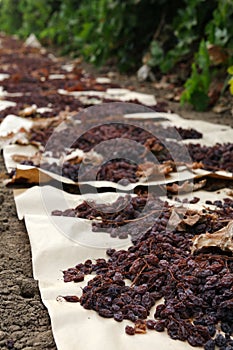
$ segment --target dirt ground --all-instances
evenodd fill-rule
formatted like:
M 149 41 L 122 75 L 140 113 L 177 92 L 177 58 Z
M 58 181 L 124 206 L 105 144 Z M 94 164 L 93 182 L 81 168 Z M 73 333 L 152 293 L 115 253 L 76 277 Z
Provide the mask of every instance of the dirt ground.
M 8 189 L 1 182 L 0 209 L 1 213 L 0 220 L 0 238 L 1 242 L 0 247 L 0 349 L 22 349 L 29 350 L 36 349 L 40 350 L 45 349 L 56 349 L 51 330 L 49 317 L 44 306 L 41 301 L 37 283 L 32 277 L 32 272 L 30 246 L 24 223 L 18 220 L 12 193 L 12 190 Z M 5 170 L 2 157 L 0 163 L 0 171 L 2 175 Z
M 0 220 L 0 324 L 0 349 L 4 350 L 9 349 L 39 350 L 56 349 L 51 330 L 50 320 L 46 309 L 41 301 L 37 283 L 32 276 L 32 272 L 30 246 L 24 223 L 17 218 L 15 206 L 11 189 L 5 187 L 1 180 L 0 189 L 0 209 L 1 213 Z M 170 91 L 156 89 L 151 82 L 142 83 L 138 83 L 135 76 L 129 77 L 115 74 L 113 80 L 119 83 L 123 87 L 132 87 L 136 90 L 143 92 L 149 92 L 155 94 L 159 102 L 164 102 L 168 103 L 169 108 L 185 118 L 190 119 L 201 119 L 212 122 L 223 124 L 227 124 L 233 126 L 233 115 L 231 114 L 232 104 L 232 100 L 229 98 L 228 102 L 231 107 L 225 112 L 221 114 L 217 114 L 212 111 L 201 113 L 192 111 L 191 108 L 181 108 L 179 103 L 164 98 Z M 0 175 L 3 180 L 5 171 L 2 155 L 0 158 Z M 96 73 L 98 76 L 101 71 Z

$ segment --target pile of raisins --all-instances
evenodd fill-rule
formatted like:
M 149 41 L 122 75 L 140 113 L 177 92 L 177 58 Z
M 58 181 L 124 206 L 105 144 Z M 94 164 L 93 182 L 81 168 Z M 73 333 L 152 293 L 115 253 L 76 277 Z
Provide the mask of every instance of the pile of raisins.
M 211 147 L 203 146 L 199 144 L 187 144 L 187 152 L 184 152 L 184 145 L 176 141 L 177 135 L 171 127 L 164 128 L 158 125 L 150 124 L 150 132 L 139 126 L 112 122 L 92 128 L 85 132 L 76 140 L 77 128 L 69 127 L 59 132 L 57 132 L 51 143 L 51 151 L 54 152 L 62 151 L 63 145 L 67 143 L 67 140 L 75 140 L 69 147 L 73 148 L 78 148 L 86 152 L 93 150 L 100 154 L 108 159 L 109 155 L 120 155 L 103 163 L 99 168 L 90 164 L 85 169 L 80 175 L 80 164 L 76 163 L 66 162 L 60 167 L 55 163 L 46 163 L 40 164 L 42 168 L 71 179 L 76 182 L 79 181 L 103 180 L 115 182 L 125 179 L 129 182 L 134 183 L 140 180 L 137 175 L 138 167 L 138 163 L 143 163 L 151 160 L 152 153 L 160 164 L 166 161 L 170 160 L 189 163 L 192 161 L 201 163 L 203 168 L 210 171 L 225 170 L 233 173 L 233 163 L 232 159 L 233 147 L 233 143 L 219 144 Z M 190 137 L 194 138 L 203 136 L 193 129 L 188 130 L 180 128 L 176 128 L 182 138 Z M 32 133 L 32 136 L 36 141 L 41 140 L 43 144 L 43 134 L 42 130 L 41 133 Z M 134 147 L 125 145 L 128 139 L 137 142 L 138 146 Z M 105 141 L 113 140 L 107 147 Z M 26 162 L 22 163 L 33 165 L 33 162 Z M 52 133 L 52 128 L 47 134 L 48 136 Z M 165 142 L 165 138 L 170 138 L 170 140 Z M 130 150 L 130 160 L 128 160 L 129 156 L 129 148 Z M 49 145 L 45 149 L 50 150 Z M 153 136 L 158 134 L 159 137 Z
M 44 169 L 71 179 L 76 182 L 78 181 L 105 180 L 115 182 L 125 179 L 129 182 L 134 183 L 140 180 L 137 174 L 138 168 L 137 164 L 152 160 L 151 155 L 153 153 L 159 163 L 169 160 L 182 161 L 190 162 L 190 159 L 184 159 L 182 148 L 184 146 L 175 141 L 178 139 L 195 138 L 201 138 L 202 134 L 193 129 L 189 129 L 166 127 L 149 122 L 142 122 L 137 125 L 133 125 L 125 123 L 119 123 L 113 122 L 93 127 L 86 122 L 82 133 L 84 126 L 67 121 L 67 127 L 59 131 L 55 131 L 51 141 L 46 146 L 46 143 L 53 130 L 53 125 L 47 130 L 33 129 L 30 136 L 30 141 L 40 142 L 46 147 L 46 151 L 50 151 L 55 156 L 59 156 L 59 152 L 64 151 L 64 144 L 73 149 L 78 148 L 86 152 L 93 150 L 107 158 L 107 162 L 104 162 L 100 169 L 94 166 L 85 166 L 85 171 L 80 175 L 80 164 L 76 163 L 66 162 L 60 168 L 59 164 L 43 162 L 40 166 Z M 132 147 L 128 140 L 137 142 L 137 147 Z M 33 161 L 25 161 L 21 164 L 33 165 Z M 168 142 L 170 147 L 163 143 L 166 138 L 172 139 Z M 108 159 L 109 155 L 115 155 L 121 155 L 109 160 Z M 105 141 L 113 141 L 106 146 Z M 67 140 L 71 140 L 71 144 L 67 145 Z
M 152 227 L 140 237 L 132 237 L 133 244 L 126 250 L 107 249 L 108 260 L 101 258 L 94 261 L 88 260 L 64 271 L 64 282 L 79 282 L 84 280 L 85 275 L 94 274 L 92 278 L 82 290 L 81 299 L 74 296 L 65 297 L 66 301 L 79 302 L 86 309 L 94 310 L 102 317 L 115 319 L 118 323 L 127 319 L 133 323 L 126 326 L 125 332 L 130 335 L 149 331 L 167 332 L 171 338 L 186 341 L 192 346 L 202 346 L 206 350 L 215 349 L 215 345 L 224 350 L 229 350 L 233 348 L 233 341 L 231 337 L 233 330 L 233 259 L 232 255 L 211 247 L 206 251 L 200 251 L 193 255 L 189 254 L 192 243 L 191 239 L 194 235 L 203 233 L 207 230 L 214 231 L 216 224 L 224 218 L 222 225 L 226 225 L 226 219 L 232 220 L 233 210 L 233 200 L 227 199 L 213 203 L 218 206 L 217 213 L 217 219 L 206 210 L 198 223 L 193 226 L 186 226 L 185 231 L 178 228 L 171 230 L 167 226 L 171 213 L 168 206 L 154 220 Z M 85 202 L 72 210 L 72 215 L 67 211 L 63 213 L 58 211 L 54 214 L 91 218 L 99 214 Z M 134 209 L 142 209 L 145 205 L 146 198 L 135 197 L 130 203 Z M 115 208 L 122 205 L 125 199 L 122 197 L 111 205 Z M 120 211 L 122 218 L 129 217 L 135 213 L 128 214 Z M 157 304 L 153 318 L 150 309 Z M 117 222 L 117 217 L 115 213 L 110 220 Z M 108 217 L 107 213 L 102 215 L 102 219 Z
M 93 220 L 92 227 L 93 232 L 100 232 L 98 231 L 109 233 L 111 237 L 115 238 L 117 237 L 122 239 L 127 238 L 129 234 L 133 240 L 140 236 L 143 227 L 149 227 L 153 225 L 154 221 L 157 216 L 167 216 L 167 218 L 163 221 L 167 223 L 167 219 L 170 215 L 170 208 L 167 202 L 163 202 L 159 198 L 147 200 L 147 196 L 141 196 L 131 197 L 129 194 L 124 197 L 119 197 L 114 203 L 106 205 L 98 205 L 93 202 L 84 202 L 80 204 L 75 208 L 68 209 L 64 211 L 55 210 L 51 214 L 55 216 L 78 217 Z M 97 218 L 102 220 L 96 221 Z M 130 225 L 126 225 L 129 223 L 130 221 Z
M 56 216 L 77 217 L 93 220 L 92 229 L 95 233 L 99 231 L 109 233 L 112 237 L 127 238 L 129 234 L 133 238 L 140 236 L 140 228 L 146 225 L 149 227 L 154 225 L 154 221 L 158 216 L 166 224 L 167 224 L 173 208 L 158 198 L 153 198 L 153 195 L 148 196 L 146 194 L 133 197 L 129 195 L 122 197 L 120 196 L 113 204 L 105 204 L 99 205 L 94 202 L 89 202 L 85 201 L 74 208 L 66 209 L 65 211 L 57 210 L 52 211 L 52 215 Z M 209 208 L 204 208 L 198 220 L 194 225 L 183 224 L 182 228 L 184 231 L 183 235 L 188 239 L 192 238 L 196 235 L 205 232 L 213 233 L 227 225 L 228 221 L 233 220 L 233 199 L 226 198 L 221 201 L 206 201 L 206 203 L 217 206 L 216 210 Z M 131 225 L 126 225 L 129 221 Z M 97 222 L 95 219 L 99 219 Z
M 188 150 L 190 155 L 194 162 L 199 162 L 203 163 L 205 169 L 212 171 L 215 170 L 225 170 L 233 173 L 233 156 L 232 158 L 233 150 L 233 143 L 229 143 L 221 144 L 217 143 L 217 144 L 211 147 L 206 146 L 202 146 L 199 144 L 188 144 Z
M 32 128 L 30 135 L 30 142 L 40 142 L 45 146 L 53 131 L 56 132 L 56 144 L 55 148 L 60 147 L 66 143 L 67 139 L 73 140 L 77 140 L 71 143 L 73 147 L 81 149 L 86 152 L 90 151 L 94 147 L 104 141 L 117 138 L 128 138 L 142 144 L 146 144 L 148 139 L 153 139 L 153 143 L 159 139 L 162 140 L 165 138 L 174 139 L 180 138 L 181 139 L 197 139 L 202 138 L 203 135 L 195 129 L 189 129 L 169 127 L 164 127 L 160 125 L 156 125 L 151 122 L 137 122 L 138 125 L 131 125 L 130 122 L 126 121 L 124 123 L 114 122 L 93 127 L 91 121 L 84 120 L 85 129 L 83 129 L 81 124 L 71 125 L 71 121 L 66 121 L 67 127 L 60 131 L 54 131 L 57 126 L 55 123 L 51 125 L 49 131 L 45 128 Z M 81 136 L 77 139 L 77 135 Z M 88 129 L 87 132 L 83 130 Z M 146 131 L 150 129 L 150 132 Z

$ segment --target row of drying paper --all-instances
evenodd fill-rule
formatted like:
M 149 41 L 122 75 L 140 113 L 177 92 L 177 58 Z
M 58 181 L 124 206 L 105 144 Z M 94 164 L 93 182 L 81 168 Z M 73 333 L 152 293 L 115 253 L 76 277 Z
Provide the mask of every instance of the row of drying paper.
M 63 183 L 75 185 L 76 183 L 70 179 L 61 176 L 37 167 L 23 165 L 18 163 L 12 159 L 12 155 L 22 155 L 28 157 L 33 156 L 38 150 L 37 146 L 29 145 L 9 144 L 10 138 L 6 140 L 6 135 L 12 133 L 12 140 L 15 140 L 15 136 L 20 128 L 28 130 L 32 127 L 33 122 L 26 119 L 14 116 L 7 116 L 0 126 L 0 145 L 2 135 L 2 144 L 4 159 L 8 172 L 16 168 L 16 177 L 19 178 L 21 177 L 29 183 L 47 183 L 52 180 L 56 180 L 60 183 Z M 108 181 L 95 181 L 87 182 L 83 181 L 82 184 L 89 184 L 95 188 L 102 187 L 109 187 L 125 191 L 129 191 L 137 186 L 146 184 L 151 185 L 156 185 L 165 184 L 177 181 L 179 182 L 209 175 L 226 178 L 232 178 L 232 173 L 221 171 L 210 172 L 203 169 L 193 169 L 192 171 L 185 166 L 179 166 L 176 172 L 170 173 L 168 177 L 163 177 L 157 180 L 138 182 L 135 184 L 131 183 L 125 186 Z M 203 138 L 196 140 L 184 140 L 180 141 L 184 146 L 188 143 L 199 143 L 202 145 L 211 146 L 222 140 L 225 142 L 232 142 L 233 136 L 233 130 L 228 126 L 222 126 L 198 120 L 192 122 L 192 127 L 203 134 Z M 126 122 L 132 123 L 133 119 L 150 119 L 155 123 L 165 126 L 190 128 L 190 121 L 182 118 L 175 114 L 169 113 L 159 113 L 151 112 L 151 113 L 124 115 Z M 164 119 L 161 123 L 161 118 Z
M 173 340 L 164 332 L 147 332 L 147 334 L 130 337 L 125 334 L 124 329 L 128 321 L 119 323 L 111 319 L 105 319 L 99 316 L 96 312 L 84 309 L 78 304 L 64 302 L 59 296 L 70 295 L 76 295 L 81 296 L 81 289 L 87 282 L 90 277 L 86 277 L 85 281 L 78 284 L 72 283 L 64 283 L 62 271 L 90 258 L 95 259 L 101 257 L 106 258 L 106 248 L 111 247 L 126 249 L 130 246 L 130 239 L 122 240 L 110 237 L 107 233 L 93 233 L 91 221 L 83 219 L 66 217 L 55 217 L 50 214 L 55 209 L 64 210 L 75 207 L 84 200 L 92 200 L 103 203 L 108 203 L 116 200 L 119 195 L 118 193 L 88 193 L 81 195 L 76 195 L 67 193 L 61 189 L 45 186 L 34 186 L 28 189 L 18 189 L 13 191 L 19 220 L 24 219 L 31 244 L 33 273 L 35 278 L 39 283 L 42 300 L 49 312 L 55 341 L 59 350 L 74 350 L 83 349 L 87 350 L 108 348 L 114 350 L 139 350 L 143 347 L 148 349 L 157 348 L 161 350 L 178 350 L 193 349 L 187 343 Z M 203 122 L 192 122 L 192 126 L 204 133 L 204 138 L 197 141 L 210 143 L 222 139 L 230 141 L 230 135 L 232 138 L 232 128 L 217 126 Z M 9 171 L 16 166 L 11 157 L 14 153 L 32 155 L 37 150 L 31 146 L 8 145 L 3 148 L 6 166 Z M 217 192 L 198 191 L 196 195 L 201 199 L 197 204 L 188 204 L 191 209 L 202 209 L 206 200 L 222 199 L 231 194 L 229 189 L 224 189 Z M 165 116 L 177 126 L 188 127 L 188 122 L 173 114 Z M 193 193 L 178 196 L 180 199 L 193 197 Z M 151 315 L 155 312 L 153 307 Z M 53 173 L 48 175 L 54 177 Z M 93 185 L 102 185 L 97 183 Z

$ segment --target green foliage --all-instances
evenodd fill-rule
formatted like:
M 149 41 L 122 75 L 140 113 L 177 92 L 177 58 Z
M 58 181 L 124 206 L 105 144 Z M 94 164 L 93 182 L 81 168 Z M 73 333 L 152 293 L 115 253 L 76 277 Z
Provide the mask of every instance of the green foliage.
M 191 67 L 191 75 L 185 83 L 185 90 L 182 96 L 181 103 L 187 102 L 193 105 L 196 110 L 204 110 L 208 108 L 208 91 L 211 80 L 210 71 L 210 63 L 207 49 L 207 45 L 211 44 L 228 51 L 230 53 L 228 62 L 224 63 L 229 65 L 233 63 L 233 28 L 232 24 L 233 12 L 233 0 L 217 0 L 213 1 L 203 0 L 185 0 L 182 8 L 178 9 L 177 13 L 169 29 L 171 36 L 167 35 L 166 40 L 161 40 L 152 41 L 150 47 L 151 58 L 148 64 L 153 67 L 158 67 L 163 72 L 167 72 L 173 68 L 176 63 L 195 53 L 199 46 L 199 50 Z M 230 89 L 233 90 L 233 78 L 230 79 Z M 174 33 L 174 37 L 171 33 L 172 30 Z
M 115 0 L 87 0 L 82 2 L 77 13 L 77 27 L 74 28 L 73 37 L 75 45 L 87 60 L 98 65 L 102 64 L 109 59 L 113 59 L 120 69 L 125 71 L 136 67 L 141 60 L 143 51 L 147 48 L 151 39 L 156 21 L 155 19 L 149 16 L 148 11 L 156 8 L 156 2 L 152 0 L 146 2 L 138 0 L 119 1 Z
M 231 66 L 228 68 L 228 72 L 231 76 L 229 80 L 228 79 L 228 83 L 230 86 L 230 91 L 233 96 L 233 66 Z
M 200 0 L 185 0 L 182 8 L 178 8 L 177 12 L 169 28 L 167 26 L 168 32 L 164 40 L 162 39 L 158 43 L 159 48 L 163 51 L 163 57 L 161 60 L 161 53 L 154 50 L 154 44 L 152 41 L 150 49 L 151 56 L 150 65 L 159 67 L 162 72 L 166 72 L 172 69 L 176 63 L 186 56 L 198 49 L 198 45 L 203 35 L 203 28 L 205 24 L 209 19 L 209 15 L 216 4 L 216 1 Z M 160 34 L 161 38 L 163 33 Z
M 39 36 L 40 38 L 40 34 L 47 24 L 49 18 L 51 13 L 51 10 L 50 1 L 46 0 L 39 0 L 35 1 L 27 0 L 21 0 L 18 5 L 22 15 L 22 23 L 21 27 L 19 31 L 19 34 L 25 37 L 33 33 Z
M 190 78 L 186 81 L 185 86 L 185 90 L 182 95 L 181 100 L 182 105 L 186 102 L 192 104 L 197 111 L 202 111 L 207 109 L 209 101 L 208 93 L 209 87 L 211 81 L 210 76 L 210 62 L 208 53 L 206 43 L 203 39 L 200 44 L 199 50 L 195 57 L 195 61 L 192 65 L 192 72 Z
M 1 30 L 11 34 L 17 34 L 18 31 L 21 26 L 22 20 L 22 14 L 19 8 L 19 1 L 17 0 L 5 0 L 1 2 L 0 3 L 0 28 Z
M 186 101 L 194 105 L 198 109 L 208 108 L 208 90 L 211 78 L 210 73 L 211 69 L 207 49 L 209 44 L 220 47 L 228 52 L 229 59 L 225 64 L 225 72 L 233 63 L 233 28 L 232 24 L 233 10 L 233 0 L 227 0 L 126 0 L 36 0 L 0 0 L 0 30 L 13 34 L 17 33 L 24 38 L 33 32 L 45 43 L 54 44 L 60 47 L 65 54 L 82 55 L 86 60 L 98 65 L 106 63 L 117 65 L 123 71 L 137 70 L 141 65 L 143 56 L 149 57 L 148 63 L 152 69 L 165 73 L 171 71 L 178 62 L 195 60 L 190 68 L 192 74 L 185 84 L 185 91 L 182 97 L 182 102 Z
M 65 0 L 61 0 L 63 1 L 57 2 L 57 6 L 54 6 L 54 1 L 50 1 L 53 6 L 52 14 L 50 17 L 46 26 L 41 33 L 41 38 L 50 40 L 53 43 L 62 47 L 63 52 L 66 53 L 71 52 L 75 47 L 75 43 L 74 36 L 75 28 L 79 28 L 78 24 L 79 20 L 78 16 L 79 4 L 77 1 Z
M 152 67 L 159 66 L 161 67 L 163 63 L 164 59 L 164 51 L 161 46 L 161 45 L 157 40 L 153 40 L 150 45 L 150 50 L 151 56 L 148 62 L 148 65 Z
M 208 41 L 212 44 L 218 45 L 224 47 L 232 47 L 233 41 L 233 29 L 232 25 L 233 7 L 233 2 L 230 0 L 222 0 L 217 2 L 218 3 L 213 13 L 213 17 L 211 21 L 207 24 L 205 32 L 206 32 Z

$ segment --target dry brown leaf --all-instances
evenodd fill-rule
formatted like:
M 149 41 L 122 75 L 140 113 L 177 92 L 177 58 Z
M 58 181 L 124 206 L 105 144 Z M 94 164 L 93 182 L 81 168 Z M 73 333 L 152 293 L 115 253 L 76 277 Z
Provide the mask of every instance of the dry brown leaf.
M 186 230 L 186 225 L 191 226 L 191 227 L 195 225 L 201 218 L 202 217 L 202 213 L 197 212 L 199 211 L 187 210 L 181 219 L 179 224 L 177 226 L 177 230 L 182 232 Z
M 228 60 L 229 56 L 228 52 L 223 48 L 221 46 L 215 45 L 210 44 L 209 46 L 208 44 L 208 52 L 210 60 L 212 64 L 217 65 L 224 63 Z
M 179 192 L 188 192 L 192 191 L 193 187 L 193 184 L 187 181 L 186 181 L 181 185 L 177 185 L 179 184 L 173 183 L 172 185 L 168 185 L 166 186 L 168 191 L 174 194 L 177 194 Z
M 20 163 L 24 161 L 32 161 L 36 167 L 37 166 L 40 165 L 41 160 L 42 156 L 41 152 L 36 152 L 35 155 L 31 156 L 31 157 L 23 155 L 18 154 L 12 155 L 12 158 L 15 162 Z
M 193 162 L 192 165 L 192 169 L 203 169 L 204 167 L 204 166 L 202 162 Z
M 171 217 L 170 215 L 168 226 L 169 224 L 169 228 L 179 227 L 179 231 L 184 231 L 185 227 L 185 225 L 181 225 L 181 223 L 182 219 L 185 214 L 187 210 L 188 209 L 184 207 L 180 207 L 178 208 L 174 208 L 174 210 L 172 210 Z
M 34 167 L 33 168 L 27 169 L 16 169 L 16 172 L 12 179 L 6 184 L 9 186 L 16 184 L 23 183 L 24 185 L 29 184 L 48 183 L 53 179 L 48 175 L 46 173 L 40 172 L 38 168 Z
M 33 115 L 35 112 L 36 114 L 37 108 L 38 107 L 34 104 L 32 105 L 27 107 L 20 111 L 19 114 L 22 117 L 27 117 Z
M 189 211 L 188 211 L 182 221 L 183 222 L 189 226 L 192 226 L 196 224 L 200 219 L 202 215 L 197 212 Z
M 174 183 L 171 185 L 167 185 L 167 190 L 172 193 L 175 194 L 181 193 L 185 193 L 199 190 L 199 189 L 204 187 L 206 183 L 206 179 L 205 179 L 193 184 L 192 182 L 186 181 L 181 185 Z
M 225 105 L 220 104 L 216 105 L 213 107 L 213 112 L 219 114 L 223 113 L 229 110 L 230 110 L 230 106 L 228 105 L 229 106 Z
M 140 164 L 136 173 L 136 176 L 140 178 L 144 178 L 146 177 L 151 179 L 153 178 L 157 178 L 163 176 L 163 175 L 166 176 L 174 170 L 174 163 L 169 161 L 167 162 L 162 163 L 164 164 L 155 164 L 152 162 L 146 162 L 142 164 Z
M 212 234 L 208 233 L 202 234 L 194 237 L 193 240 L 192 253 L 205 247 L 218 247 L 222 250 L 225 251 L 229 251 L 233 252 L 233 221 L 230 221 L 227 226 Z
M 135 333 L 138 334 L 143 334 L 147 333 L 147 329 L 145 321 L 141 320 L 137 320 L 139 321 L 136 321 L 134 329 L 135 329 Z
M 170 84 L 170 82 L 168 82 L 168 79 L 166 75 L 164 75 L 160 81 L 153 84 L 153 86 L 157 89 L 165 89 L 169 88 Z
M 172 211 L 169 221 L 169 227 L 176 227 L 178 231 L 182 232 L 186 230 L 186 226 L 193 226 L 198 222 L 199 222 L 203 215 L 201 212 L 194 210 L 187 209 L 186 207 L 182 206 L 181 207 L 175 208 Z
M 27 132 L 22 128 L 21 130 L 16 133 L 10 133 L 6 136 L 1 136 L 0 139 L 0 147 L 3 148 L 8 145 L 11 144 L 17 144 L 26 145 L 29 143 L 27 137 Z
M 196 191 L 202 188 L 206 185 L 207 180 L 205 179 L 202 180 L 194 184 L 193 191 Z
M 154 145 L 155 140 L 154 142 L 154 138 L 148 138 L 145 143 L 144 145 L 146 149 L 149 149 L 155 152 L 160 152 L 163 148 L 163 146 L 158 143 L 155 143 Z

